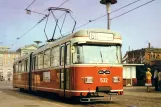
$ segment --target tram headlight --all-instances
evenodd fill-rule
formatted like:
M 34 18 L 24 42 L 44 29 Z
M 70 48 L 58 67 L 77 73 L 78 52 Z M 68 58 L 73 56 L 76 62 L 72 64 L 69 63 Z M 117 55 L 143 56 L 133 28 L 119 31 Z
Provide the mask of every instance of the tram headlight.
M 116 83 L 120 82 L 120 77 L 116 76 L 114 77 L 113 78 L 113 82 Z
M 93 81 L 93 77 L 85 77 L 84 80 L 84 82 L 88 84 L 92 84 L 94 80 Z

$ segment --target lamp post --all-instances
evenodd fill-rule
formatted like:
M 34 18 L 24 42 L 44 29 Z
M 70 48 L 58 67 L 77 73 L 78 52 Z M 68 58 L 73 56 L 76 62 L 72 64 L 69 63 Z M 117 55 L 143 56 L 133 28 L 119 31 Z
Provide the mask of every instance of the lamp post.
M 100 3 L 106 5 L 107 17 L 107 27 L 109 31 L 110 29 L 110 8 L 111 4 L 116 4 L 117 2 L 117 0 L 101 0 Z
M 37 45 L 38 47 L 40 43 L 43 43 L 40 41 L 34 41 Z

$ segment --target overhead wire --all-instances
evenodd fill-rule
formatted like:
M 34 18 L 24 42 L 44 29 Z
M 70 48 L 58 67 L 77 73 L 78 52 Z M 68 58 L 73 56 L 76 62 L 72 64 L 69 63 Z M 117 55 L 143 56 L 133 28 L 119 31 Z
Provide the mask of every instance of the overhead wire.
M 26 10 L 33 4 L 36 0 L 33 0 L 26 8 Z
M 74 29 L 78 29 L 89 24 L 90 23 L 98 20 L 108 15 L 106 14 L 104 15 L 103 15 L 99 17 L 92 20 L 90 20 L 87 22 L 81 25 Z M 147 4 L 156 0 L 152 0 L 148 2 L 146 2 L 146 3 L 141 5 L 137 7 L 122 14 L 116 17 L 110 19 L 113 20 L 115 18 L 119 17 L 132 11 Z M 112 13 L 116 12 L 124 8 L 136 3 L 142 0 L 137 0 L 135 1 L 130 3 L 126 5 L 115 10 L 110 13 Z M 65 33 L 66 34 L 72 31 L 67 31 L 69 32 Z
M 109 20 L 112 20 L 116 18 L 120 17 L 126 14 L 139 8 L 152 2 L 156 0 L 152 0 L 150 1 L 145 3 L 130 10 L 124 13 L 114 17 Z
M 19 40 L 23 37 L 33 29 L 39 24 L 46 18 L 48 17 L 48 15 L 44 15 L 46 16 L 44 17 L 32 27 L 26 32 L 20 36 L 16 38 L 16 40 L 12 45 L 12 46 L 16 44 L 18 40 Z M 65 4 L 67 1 L 70 1 L 68 0 L 66 0 L 58 6 L 58 8 Z M 28 6 L 29 8 L 35 1 L 35 0 Z

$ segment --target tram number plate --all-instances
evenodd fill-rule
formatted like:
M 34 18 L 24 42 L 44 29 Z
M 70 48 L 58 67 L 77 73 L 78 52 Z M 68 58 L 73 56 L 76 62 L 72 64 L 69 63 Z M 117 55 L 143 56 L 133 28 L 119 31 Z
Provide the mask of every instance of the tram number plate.
M 100 82 L 103 83 L 107 83 L 108 82 L 108 78 L 100 78 Z

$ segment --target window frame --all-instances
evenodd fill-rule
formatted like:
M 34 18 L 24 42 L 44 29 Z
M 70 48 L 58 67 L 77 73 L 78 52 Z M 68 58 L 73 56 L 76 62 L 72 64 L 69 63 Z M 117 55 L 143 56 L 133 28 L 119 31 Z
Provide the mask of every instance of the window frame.
M 50 56 L 51 62 L 51 67 L 59 67 L 60 65 L 60 47 L 61 46 L 57 45 L 51 48 L 51 56 L 50 54 L 51 58 Z M 55 62 L 55 60 L 57 60 L 56 63 L 57 61 L 56 65 L 54 62 Z M 57 50 L 57 51 L 54 50 L 58 49 Z M 54 53 L 55 51 L 56 53 L 57 54 Z M 54 51 L 54 52 L 53 53 L 53 51 Z
M 43 68 L 47 68 L 51 67 L 51 48 L 44 50 L 43 63 Z M 45 63 L 45 59 L 46 55 L 45 52 L 46 52 L 49 51 L 48 56 L 47 54 L 48 58 L 48 62 L 46 63 L 48 63 L 46 67 Z
M 37 66 L 38 64 L 37 69 L 43 69 L 44 67 L 44 51 L 42 51 L 37 54 L 38 58 L 38 59 L 37 63 L 38 62 Z M 40 53 L 42 56 L 42 60 L 41 58 L 42 62 L 41 64 L 43 65 L 39 65 L 41 61 L 39 63 L 39 61 L 41 57 L 39 57 Z

